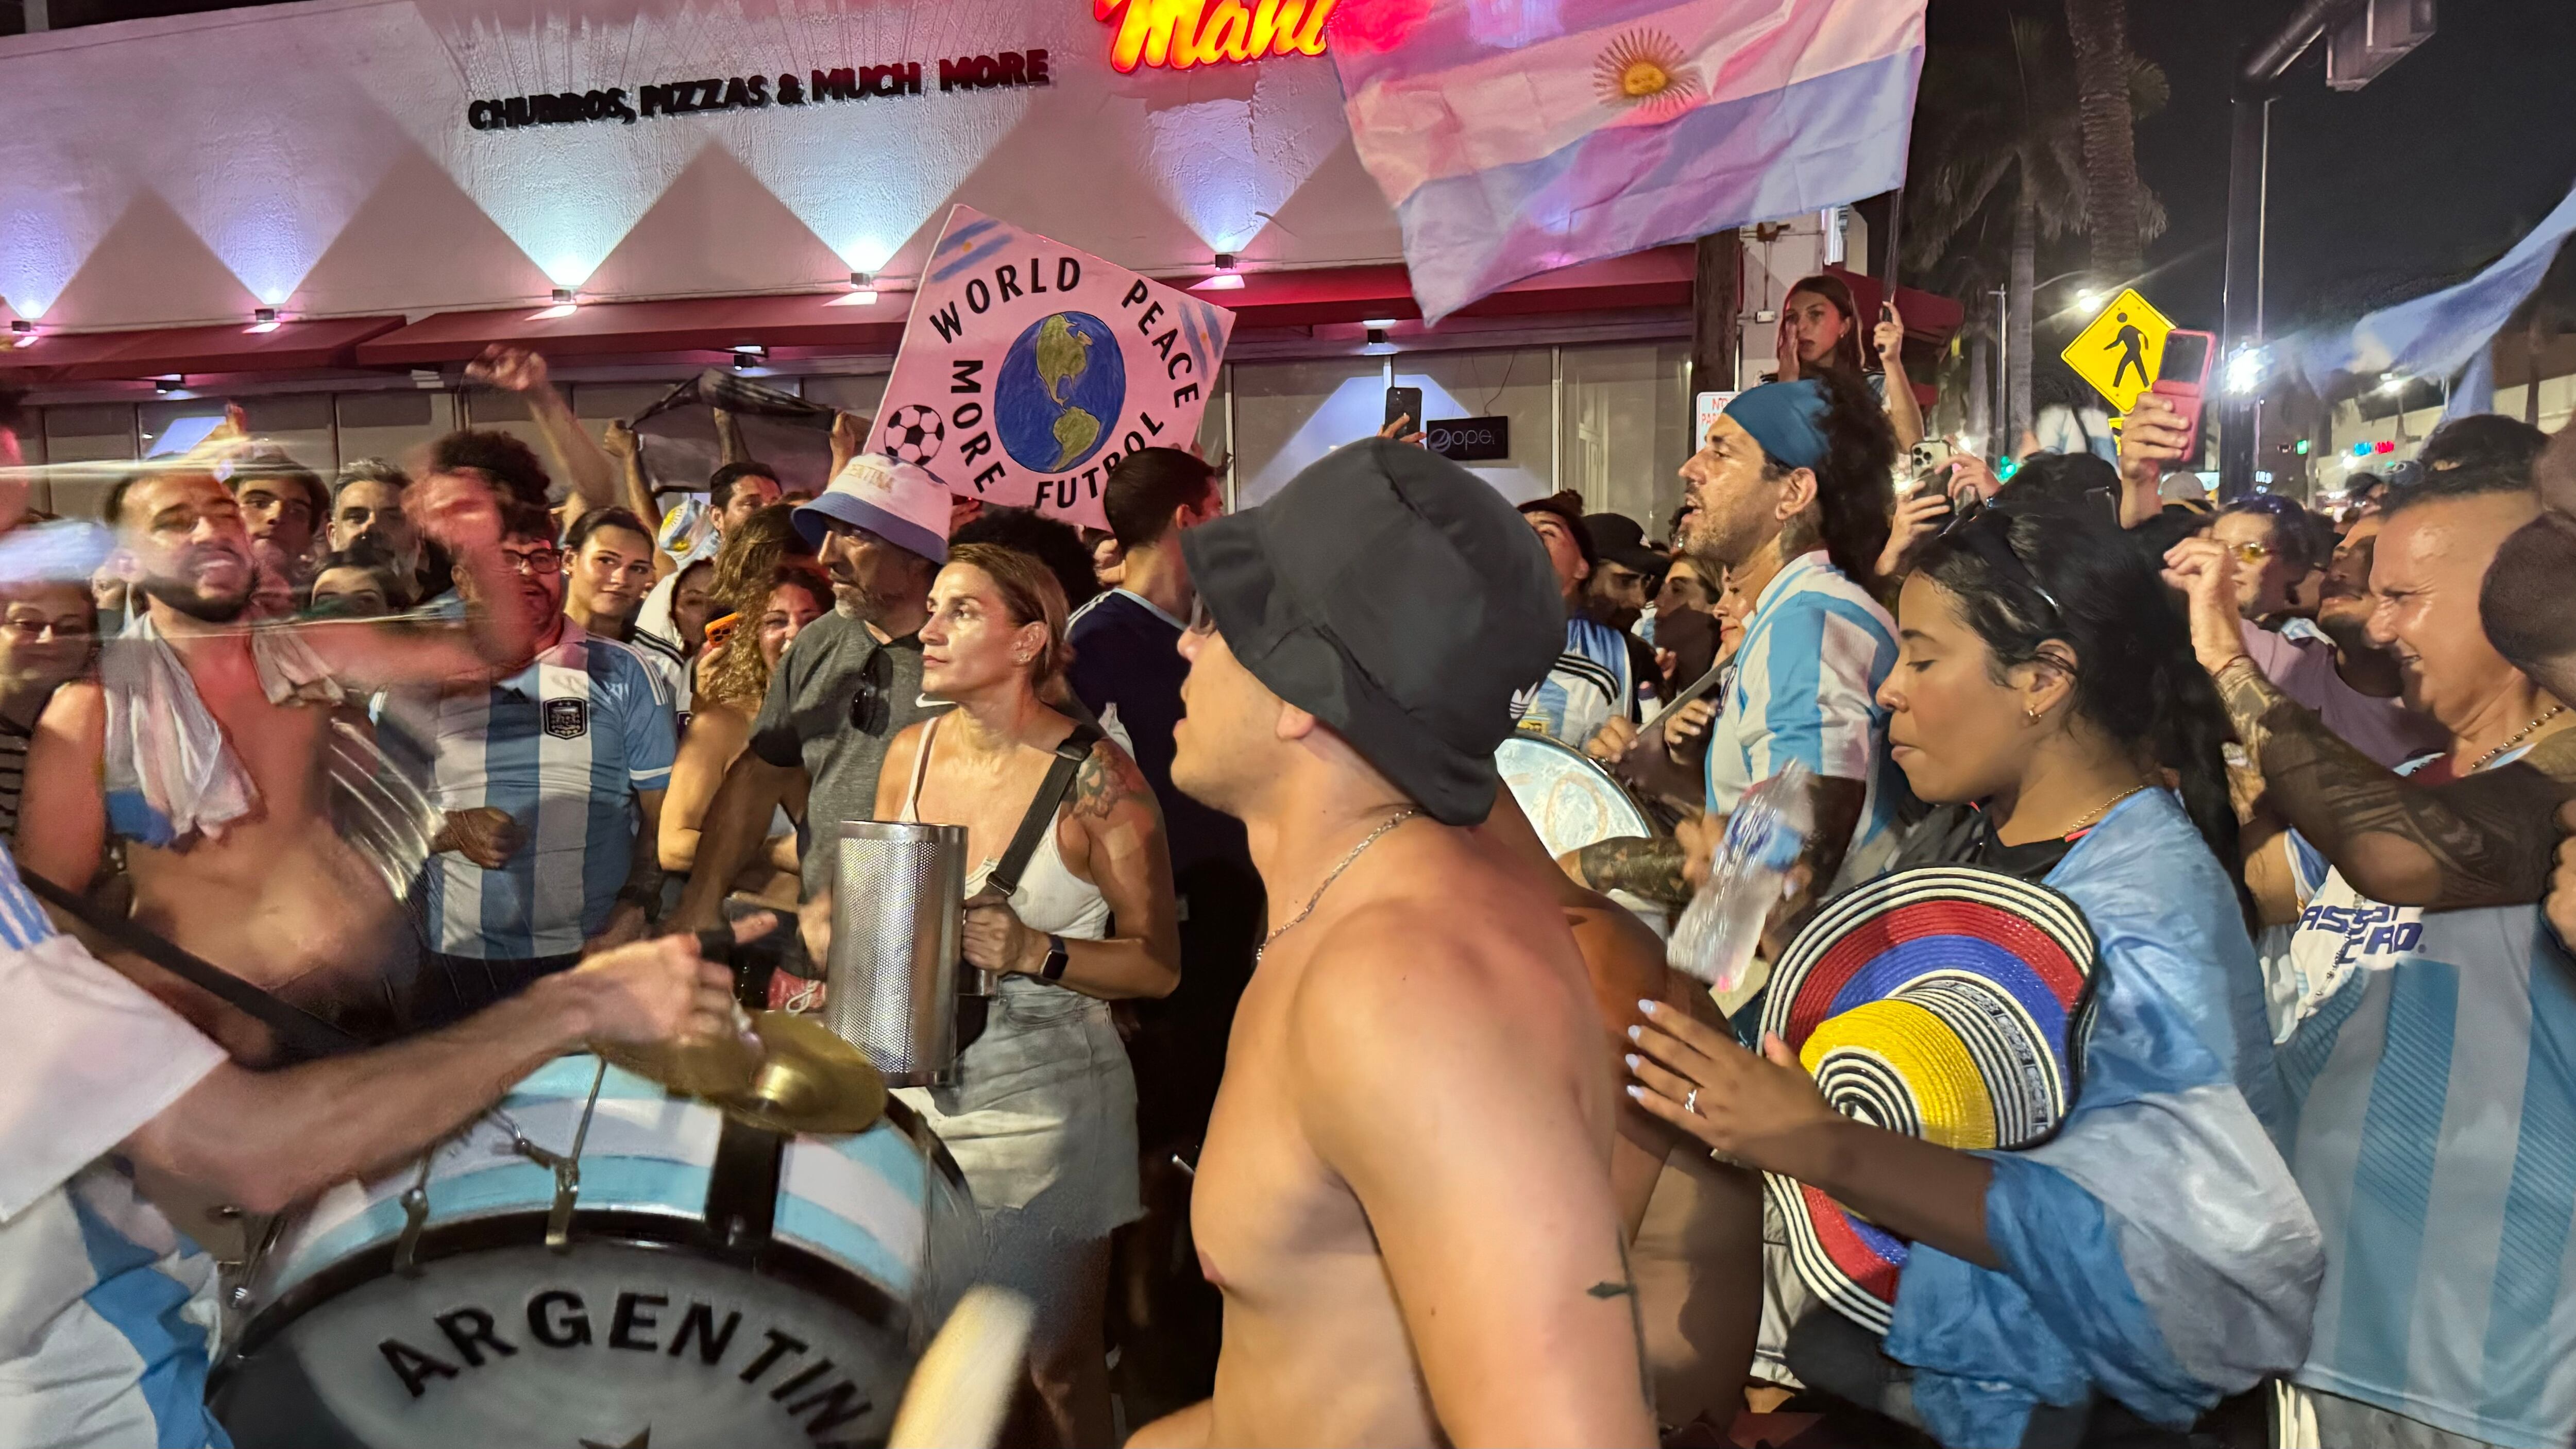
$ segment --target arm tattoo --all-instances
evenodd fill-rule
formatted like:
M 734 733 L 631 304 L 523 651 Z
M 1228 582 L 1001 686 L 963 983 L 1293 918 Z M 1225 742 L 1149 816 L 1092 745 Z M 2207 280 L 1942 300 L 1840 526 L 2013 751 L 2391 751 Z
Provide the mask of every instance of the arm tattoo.
M 1623 890 L 1658 903 L 1680 906 L 1691 896 L 1683 875 L 1686 854 L 1680 841 L 1669 838 L 1624 837 L 1598 842 L 1577 851 L 1577 863 L 1590 887 L 1599 891 Z
M 1121 801 L 1134 798 L 1151 799 L 1150 789 L 1135 762 L 1110 742 L 1104 741 L 1095 746 L 1078 773 L 1069 803 L 1075 817 L 1099 822 L 1107 820 Z
M 2566 732 L 2547 738 L 2520 762 L 2442 785 L 2418 786 L 2369 759 L 2326 728 L 2316 715 L 2280 692 L 2249 659 L 2239 658 L 2216 681 L 2241 742 L 2265 781 L 2267 799 L 2290 823 L 2351 879 L 2367 836 L 2376 868 L 2353 886 L 2379 902 L 2444 910 L 2534 902 L 2546 891 L 2557 836 L 2555 812 L 2576 790 L 2576 737 Z M 2395 864 L 2385 854 L 2393 844 L 2401 852 Z

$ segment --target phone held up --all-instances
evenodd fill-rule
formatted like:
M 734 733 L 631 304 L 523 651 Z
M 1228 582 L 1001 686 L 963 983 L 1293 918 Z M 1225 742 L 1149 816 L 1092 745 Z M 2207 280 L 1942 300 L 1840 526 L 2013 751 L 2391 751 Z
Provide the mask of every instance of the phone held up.
M 1421 387 L 1390 386 L 1385 391 L 1385 424 L 1392 425 L 1404 420 L 1404 432 L 1406 436 L 1424 430 L 1423 401 L 1424 393 Z
M 2202 449 L 2201 430 L 2204 402 L 2216 339 L 2211 333 L 2176 329 L 2167 335 L 2159 360 L 2157 376 L 2148 392 L 2169 401 L 2179 416 L 2179 422 L 2186 434 L 2185 457 L 2196 458 Z

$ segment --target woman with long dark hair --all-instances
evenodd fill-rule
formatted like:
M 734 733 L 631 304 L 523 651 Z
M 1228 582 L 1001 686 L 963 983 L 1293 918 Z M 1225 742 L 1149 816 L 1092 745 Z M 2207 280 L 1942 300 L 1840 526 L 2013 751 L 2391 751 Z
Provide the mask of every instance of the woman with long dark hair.
M 1720 1152 L 1803 1183 L 1912 1244 L 1883 1343 L 1822 1307 L 1788 1339 L 1799 1372 L 1961 1445 L 2021 1444 L 2038 1407 L 2096 1400 L 2090 1433 L 2142 1432 L 2125 1443 L 2182 1445 L 2181 1430 L 2221 1398 L 2302 1363 L 2322 1260 L 2320 1236 L 2278 1149 L 2287 1121 L 2235 859 L 2236 829 L 2221 758 L 2226 719 L 2154 566 L 2104 521 L 2065 510 L 2005 506 L 1973 516 L 1929 543 L 1899 597 L 1901 661 L 1882 689 L 1892 758 L 1935 812 L 1901 850 L 1897 866 L 1970 865 L 2048 885 L 2079 906 L 2100 946 L 2093 1022 L 2080 1050 L 2081 1078 L 2062 1128 L 2044 1144 L 2011 1153 L 1960 1151 L 1839 1116 L 1777 1035 L 1756 1054 L 1662 1006 L 1637 1031 L 1639 1100 Z
M 1870 385 L 1883 404 L 1901 452 L 1911 447 L 1925 436 L 1924 419 L 1900 358 L 1905 329 L 1892 301 L 1885 305 L 1864 346 L 1858 307 L 1848 283 L 1830 274 L 1816 274 L 1792 285 L 1781 312 L 1777 350 L 1777 380 L 1784 382 L 1810 377 L 1830 367 Z

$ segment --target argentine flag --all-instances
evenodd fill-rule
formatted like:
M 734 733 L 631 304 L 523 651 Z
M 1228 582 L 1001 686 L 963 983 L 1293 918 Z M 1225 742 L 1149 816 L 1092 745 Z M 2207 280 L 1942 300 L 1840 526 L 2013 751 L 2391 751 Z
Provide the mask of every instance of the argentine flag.
M 1877 195 L 1901 185 L 1923 48 L 1924 0 L 1342 0 L 1331 40 L 1358 154 L 1399 214 L 1416 298 L 1431 321 L 1512 283 L 1544 272 Z

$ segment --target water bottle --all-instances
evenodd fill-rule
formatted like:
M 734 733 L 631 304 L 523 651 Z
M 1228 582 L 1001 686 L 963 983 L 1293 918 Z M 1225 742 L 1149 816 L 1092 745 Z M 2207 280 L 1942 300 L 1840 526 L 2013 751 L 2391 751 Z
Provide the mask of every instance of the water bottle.
M 1813 774 L 1793 760 L 1781 772 L 1748 788 L 1730 817 L 1708 879 L 1685 908 L 1669 939 L 1667 964 L 1723 993 L 1737 989 L 1758 947 L 1763 926 L 1772 907 L 1787 894 L 1791 874 L 1815 825 L 1809 787 Z

